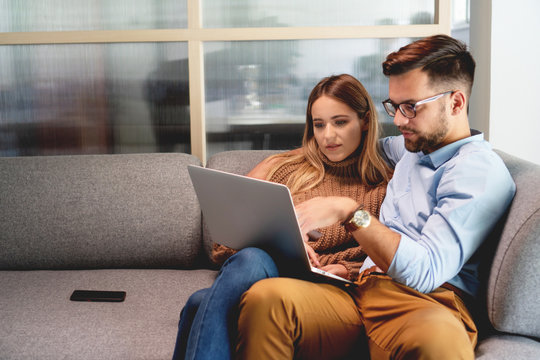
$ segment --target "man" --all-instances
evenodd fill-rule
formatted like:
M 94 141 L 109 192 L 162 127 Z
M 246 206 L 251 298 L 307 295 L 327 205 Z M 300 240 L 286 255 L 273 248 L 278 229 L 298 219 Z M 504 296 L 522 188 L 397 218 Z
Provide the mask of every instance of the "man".
M 368 254 L 356 286 L 343 289 L 335 286 L 284 278 L 267 279 L 257 283 L 245 293 L 240 306 L 238 356 L 246 359 L 340 358 L 355 350 L 361 339 L 366 339 L 372 359 L 400 358 L 445 359 L 473 358 L 478 331 L 468 309 L 478 291 L 478 250 L 500 216 L 505 212 L 515 193 L 515 186 L 504 164 L 480 134 L 469 129 L 467 110 L 473 82 L 475 62 L 464 44 L 448 36 L 437 35 L 414 42 L 389 55 L 383 65 L 383 72 L 389 77 L 389 99 L 382 103 L 403 136 L 386 138 L 382 142 L 385 154 L 395 168 L 378 220 L 362 209 L 362 205 L 345 198 L 315 198 L 298 206 L 297 211 L 303 232 L 341 222 Z

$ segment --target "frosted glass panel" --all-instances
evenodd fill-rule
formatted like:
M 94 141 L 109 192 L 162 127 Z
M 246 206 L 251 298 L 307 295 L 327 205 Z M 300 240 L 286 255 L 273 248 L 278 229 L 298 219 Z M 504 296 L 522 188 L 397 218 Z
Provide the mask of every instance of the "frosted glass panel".
M 0 0 L 0 32 L 54 31 L 108 30 L 187 28 L 187 0 L 85 0 Z
M 388 81 L 382 73 L 382 63 L 386 55 L 412 39 L 398 39 L 306 40 L 296 41 L 213 42 L 205 44 L 205 50 L 207 153 L 210 155 L 219 151 L 238 149 L 288 149 L 300 146 L 304 127 L 307 99 L 311 90 L 321 78 L 334 74 L 347 73 L 354 75 L 362 82 L 375 101 L 381 122 L 385 122 L 384 127 L 387 134 L 395 131 L 380 102 L 388 97 Z
M 203 26 L 210 28 L 245 27 L 279 27 L 302 26 L 349 26 L 395 24 L 403 25 L 410 24 L 433 24 L 435 0 L 342 0 L 336 1 L 318 0 L 202 0 L 203 10 Z
M 190 142 L 187 43 L 126 43 L 120 44 L 32 45 L 0 47 L 0 77 L 2 81 L 0 89 L 0 156 L 36 155 L 118 153 L 169 151 L 190 152 Z

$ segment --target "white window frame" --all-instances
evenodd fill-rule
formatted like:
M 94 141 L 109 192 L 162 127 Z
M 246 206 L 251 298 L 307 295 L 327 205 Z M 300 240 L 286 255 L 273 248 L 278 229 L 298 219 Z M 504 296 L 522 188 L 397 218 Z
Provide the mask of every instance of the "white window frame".
M 422 37 L 438 34 L 445 34 L 450 35 L 452 15 L 451 8 L 451 0 L 434 0 L 435 4 L 434 24 L 408 25 L 344 26 L 318 27 L 283 27 L 261 28 L 202 28 L 201 0 L 187 0 L 188 18 L 188 27 L 184 29 L 81 31 L 26 32 L 0 33 L 0 45 L 57 44 L 156 42 L 188 42 L 190 106 L 191 153 L 206 163 L 206 140 L 203 43 L 211 41 L 248 41 L 293 40 L 348 39 Z

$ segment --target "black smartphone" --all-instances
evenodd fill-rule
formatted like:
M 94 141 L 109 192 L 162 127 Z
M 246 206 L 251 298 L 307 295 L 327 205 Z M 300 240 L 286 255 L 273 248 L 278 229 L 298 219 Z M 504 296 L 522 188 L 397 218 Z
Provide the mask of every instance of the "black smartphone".
M 70 298 L 71 301 L 101 302 L 121 302 L 125 300 L 126 295 L 126 291 L 107 291 L 85 290 L 75 290 L 72 294 Z

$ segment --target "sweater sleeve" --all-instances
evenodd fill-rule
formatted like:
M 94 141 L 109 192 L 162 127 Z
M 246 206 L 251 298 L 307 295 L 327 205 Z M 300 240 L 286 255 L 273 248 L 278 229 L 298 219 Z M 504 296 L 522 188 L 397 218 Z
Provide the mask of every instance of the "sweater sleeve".
M 362 265 L 366 255 L 362 250 L 360 246 L 354 246 L 356 247 L 349 248 L 345 250 L 327 254 L 320 254 L 319 260 L 322 266 L 333 264 L 340 264 L 344 266 L 347 270 L 348 274 L 347 278 L 352 281 L 356 281 L 359 275 L 359 270 Z
M 212 261 L 216 264 L 220 266 L 231 256 L 235 254 L 238 251 L 219 244 L 215 243 L 213 244 L 212 253 Z
M 348 279 L 353 281 L 357 279 L 359 270 L 366 256 L 366 254 L 350 234 L 339 224 L 334 224 L 319 230 L 324 235 L 315 241 L 310 241 L 309 244 L 319 255 L 319 260 L 322 267 L 330 264 L 341 264 L 348 270 Z
M 349 280 L 354 281 L 358 278 L 360 269 L 367 255 L 352 236 L 341 224 L 334 224 L 319 230 L 324 235 L 316 241 L 309 244 L 318 252 L 320 261 L 322 266 L 330 264 L 342 264 L 347 270 Z M 386 184 L 382 184 L 368 190 L 360 201 L 363 203 L 365 209 L 369 211 L 374 216 L 378 218 L 381 204 L 386 194 Z
M 370 190 L 366 195 L 364 202 L 364 207 L 373 217 L 379 218 L 381 206 L 386 194 L 386 184 L 383 186 L 379 186 Z
M 358 280 L 360 269 L 363 264 L 363 262 L 353 262 L 341 260 L 337 262 L 342 265 L 347 269 L 348 275 L 347 279 L 354 282 Z

